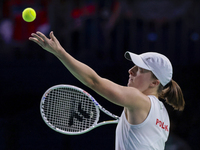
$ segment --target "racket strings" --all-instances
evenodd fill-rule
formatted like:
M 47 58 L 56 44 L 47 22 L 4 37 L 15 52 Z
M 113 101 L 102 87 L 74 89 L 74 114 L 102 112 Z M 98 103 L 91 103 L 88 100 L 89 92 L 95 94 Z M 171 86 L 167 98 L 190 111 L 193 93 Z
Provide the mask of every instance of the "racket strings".
M 72 132 L 79 132 L 84 130 L 94 125 L 95 121 L 96 123 L 97 113 L 96 108 L 92 101 L 90 100 L 88 96 L 87 96 L 81 92 L 75 89 L 65 88 L 59 88 L 53 90 L 49 93 L 47 95 L 44 101 L 43 105 L 43 109 L 45 116 L 47 120 L 51 125 L 52 126 L 59 129 L 63 131 Z

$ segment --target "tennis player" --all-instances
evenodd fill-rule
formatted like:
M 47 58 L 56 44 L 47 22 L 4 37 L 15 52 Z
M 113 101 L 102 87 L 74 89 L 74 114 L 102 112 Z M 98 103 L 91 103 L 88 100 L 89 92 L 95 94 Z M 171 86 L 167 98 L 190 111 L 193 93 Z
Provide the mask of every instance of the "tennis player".
M 116 139 L 115 150 L 163 150 L 169 135 L 170 127 L 170 123 L 168 113 L 165 107 L 159 98 L 165 99 L 167 103 L 171 105 L 175 109 L 181 111 L 184 109 L 185 104 L 182 92 L 178 85 L 172 78 L 173 71 L 172 66 L 168 58 L 161 54 L 153 52 L 144 53 L 139 55 L 129 52 L 125 52 L 125 58 L 133 62 L 134 66 L 128 71 L 129 75 L 129 78 L 127 86 L 122 86 L 99 76 L 93 69 L 74 58 L 64 50 L 51 30 L 50 34 L 50 38 L 48 38 L 41 32 L 32 33 L 29 39 L 42 47 L 42 48 L 55 55 L 76 78 L 84 84 L 114 104 L 124 107 L 121 117 L 116 129 Z M 116 71 L 114 75 L 118 75 Z

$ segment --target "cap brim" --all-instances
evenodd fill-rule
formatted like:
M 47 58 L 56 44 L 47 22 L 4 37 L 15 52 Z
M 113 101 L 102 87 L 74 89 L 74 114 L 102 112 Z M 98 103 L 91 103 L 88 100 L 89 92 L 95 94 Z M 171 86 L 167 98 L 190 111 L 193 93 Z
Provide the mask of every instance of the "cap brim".
M 147 70 L 151 70 L 144 62 L 141 57 L 141 56 L 128 51 L 127 52 L 126 51 L 124 55 L 126 59 L 132 61 L 135 65 L 139 67 Z

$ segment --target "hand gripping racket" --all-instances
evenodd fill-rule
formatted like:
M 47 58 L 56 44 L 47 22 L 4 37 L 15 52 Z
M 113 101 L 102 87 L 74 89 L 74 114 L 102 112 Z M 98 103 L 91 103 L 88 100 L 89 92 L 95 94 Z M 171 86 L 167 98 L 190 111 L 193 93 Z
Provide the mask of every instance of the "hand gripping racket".
M 49 127 L 58 132 L 61 133 L 69 135 L 77 135 L 85 133 L 93 129 L 102 125 L 118 123 L 119 119 L 119 117 L 111 113 L 100 105 L 91 95 L 82 89 L 75 86 L 69 85 L 57 85 L 50 88 L 43 94 L 40 105 L 40 109 L 41 115 L 44 121 Z M 98 123 L 99 117 L 100 117 L 100 113 L 99 109 L 116 120 L 106 121 L 105 121 Z

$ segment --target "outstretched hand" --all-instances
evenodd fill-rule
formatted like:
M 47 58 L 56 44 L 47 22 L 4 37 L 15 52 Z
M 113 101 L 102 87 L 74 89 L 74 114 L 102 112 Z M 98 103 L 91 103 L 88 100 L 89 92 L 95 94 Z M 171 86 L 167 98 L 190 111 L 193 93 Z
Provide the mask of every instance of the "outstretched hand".
M 54 35 L 52 30 L 49 35 L 51 37 L 49 38 L 48 38 L 42 33 L 38 31 L 36 33 L 32 33 L 31 36 L 33 37 L 29 37 L 29 41 L 30 40 L 36 43 L 44 49 L 51 53 L 55 55 L 61 50 L 63 49 L 56 37 Z

